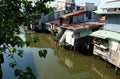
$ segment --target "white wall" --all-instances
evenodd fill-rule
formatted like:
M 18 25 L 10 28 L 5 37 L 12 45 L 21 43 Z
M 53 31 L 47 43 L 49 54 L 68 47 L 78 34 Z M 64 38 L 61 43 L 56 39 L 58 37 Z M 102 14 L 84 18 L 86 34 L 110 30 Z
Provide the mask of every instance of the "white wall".
M 91 11 L 95 10 L 95 4 L 93 3 L 86 3 L 86 9 L 87 11 Z

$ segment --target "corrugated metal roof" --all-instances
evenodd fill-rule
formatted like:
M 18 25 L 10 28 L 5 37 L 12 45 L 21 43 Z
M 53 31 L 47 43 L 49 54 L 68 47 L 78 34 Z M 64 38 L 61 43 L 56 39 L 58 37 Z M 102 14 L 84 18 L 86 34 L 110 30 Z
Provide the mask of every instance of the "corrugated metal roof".
M 86 13 L 87 12 L 83 10 L 79 10 L 79 11 L 72 12 L 64 15 L 59 16 L 59 18 L 63 18 L 70 17 L 82 14 Z
M 115 1 L 113 2 L 109 2 L 102 4 L 101 8 L 120 8 L 120 1 Z
M 98 27 L 98 25 L 94 23 L 90 24 L 91 23 L 80 23 L 76 24 L 66 24 L 61 27 L 74 30 L 82 28 L 87 26 L 92 29 L 93 28 Z
M 55 21 L 51 21 L 48 23 L 57 24 L 55 25 L 60 25 L 60 24 L 59 20 L 53 20 Z
M 120 33 L 110 31 L 104 30 L 99 30 L 97 31 L 96 31 L 90 34 L 90 36 L 91 36 L 104 39 L 109 38 L 107 39 L 112 39 L 120 41 Z
M 103 12 L 102 10 L 102 12 L 98 10 L 95 11 L 93 11 L 94 13 L 101 14 L 107 14 L 105 15 L 110 14 L 108 15 L 116 14 L 120 14 L 119 10 L 118 12 Z

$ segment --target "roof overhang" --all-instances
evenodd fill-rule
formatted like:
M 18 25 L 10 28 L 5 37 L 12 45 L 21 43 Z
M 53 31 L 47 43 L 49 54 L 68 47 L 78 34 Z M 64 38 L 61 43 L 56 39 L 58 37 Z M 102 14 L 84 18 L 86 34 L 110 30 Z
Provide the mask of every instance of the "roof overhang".
M 120 1 L 110 1 L 112 2 L 107 2 L 103 4 L 102 4 L 101 8 L 120 8 Z
M 102 15 L 105 15 L 110 14 L 108 15 L 115 14 L 120 14 L 120 12 L 101 12 L 98 10 L 92 12 L 94 12 L 94 13 Z
M 49 25 L 55 24 L 56 25 L 60 25 L 60 24 L 59 20 L 53 20 L 55 21 L 50 21 L 44 24 Z
M 104 39 L 111 39 L 115 40 L 120 41 L 120 33 L 110 31 L 104 30 L 99 30 L 94 32 L 93 32 L 89 35 L 91 36 Z
M 74 30 L 85 28 L 88 28 L 92 30 L 92 29 L 97 28 L 99 28 L 103 25 L 96 22 L 92 23 L 88 22 L 85 23 L 81 23 L 71 24 L 65 24 L 61 26 L 62 28 Z

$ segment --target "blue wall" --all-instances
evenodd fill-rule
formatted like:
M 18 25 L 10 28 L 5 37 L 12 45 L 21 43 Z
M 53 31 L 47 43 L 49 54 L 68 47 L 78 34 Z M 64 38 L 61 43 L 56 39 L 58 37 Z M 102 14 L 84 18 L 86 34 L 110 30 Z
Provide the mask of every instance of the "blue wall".
M 120 32 L 120 15 L 119 14 L 117 15 L 118 14 L 114 15 L 110 14 L 112 15 L 106 15 L 106 19 L 103 29 L 112 31 L 116 32 Z

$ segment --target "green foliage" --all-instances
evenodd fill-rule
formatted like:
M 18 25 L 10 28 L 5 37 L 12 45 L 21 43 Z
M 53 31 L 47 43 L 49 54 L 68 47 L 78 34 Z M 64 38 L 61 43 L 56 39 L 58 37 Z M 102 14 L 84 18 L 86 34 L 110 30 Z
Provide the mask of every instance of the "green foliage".
M 58 32 L 58 30 L 56 29 L 53 30 L 53 35 L 56 36 Z
M 35 14 L 42 13 L 46 14 L 50 14 L 54 12 L 52 7 L 47 6 L 46 3 L 48 2 L 55 1 L 53 0 L 40 0 L 40 2 L 37 2 L 35 3 L 36 7 L 32 8 L 35 10 Z M 43 11 L 44 11 L 44 12 L 43 13 Z
M 4 44 L 4 42 L 7 46 L 9 44 L 13 46 L 13 48 L 16 44 L 19 47 L 23 47 L 25 43 L 19 38 L 20 37 L 15 35 L 15 34 L 19 34 L 21 33 L 19 29 L 20 26 L 21 28 L 21 25 L 29 25 L 31 21 L 32 22 L 33 20 L 35 15 L 38 15 L 42 13 L 46 14 L 50 14 L 53 13 L 53 8 L 47 5 L 46 3 L 53 1 L 55 0 L 36 0 L 38 1 L 34 2 L 34 6 L 33 7 L 33 2 L 28 0 L 1 0 L 0 3 L 0 35 L 1 33 L 0 38 L 0 45 Z
M 13 58 L 14 56 L 11 52 L 8 56 L 9 58 Z
M 13 62 L 10 62 L 9 65 L 10 67 L 14 68 L 17 64 L 14 60 Z
M 18 50 L 18 54 L 17 52 L 18 56 L 23 57 L 24 51 L 22 50 Z
M 104 39 L 94 38 L 93 40 L 95 44 L 107 46 L 106 47 L 110 46 L 109 45 L 109 43 L 107 39 L 106 40 Z
M 44 50 L 40 50 L 39 52 L 39 56 L 45 58 L 47 54 L 47 50 L 45 48 Z
M 14 56 L 17 53 L 18 56 L 22 57 L 24 52 L 25 51 L 20 50 L 16 50 L 15 46 L 16 47 L 22 47 L 26 45 L 28 46 L 30 45 L 30 41 L 25 42 L 17 35 L 21 34 L 20 28 L 23 26 L 28 25 L 32 22 L 33 22 L 34 16 L 36 15 L 40 15 L 42 13 L 46 14 L 50 14 L 53 13 L 53 8 L 52 8 L 45 4 L 52 1 L 55 1 L 53 0 L 37 0 L 36 2 L 33 2 L 29 0 L 0 0 L 0 35 L 1 33 L 0 38 L 0 46 L 4 45 L 2 46 L 4 47 L 0 47 L 0 53 L 2 53 L 6 54 L 6 51 L 8 56 L 8 57 L 13 60 L 15 60 L 11 62 L 10 61 L 9 66 L 13 68 L 18 65 L 18 64 L 15 59 Z M 35 77 L 33 73 L 32 74 L 32 69 L 29 68 L 31 67 L 27 67 L 25 72 L 20 69 L 15 70 L 15 76 L 19 76 L 19 79 L 35 79 Z M 40 39 L 35 38 L 31 39 L 35 42 L 36 42 Z M 9 52 L 7 51 L 5 50 L 9 50 Z M 34 5 L 32 4 L 34 3 Z
M 16 69 L 14 72 L 15 76 L 18 77 L 19 75 L 19 79 L 36 79 L 36 78 L 32 72 L 32 69 L 28 66 L 27 65 L 26 70 L 24 73 L 22 70 Z
M 35 43 L 39 41 L 39 38 L 37 37 L 33 37 L 31 42 L 35 42 Z
M 14 72 L 15 76 L 19 76 L 20 75 L 22 71 L 18 69 L 17 68 Z
M 16 49 L 12 47 L 12 48 L 9 49 L 9 52 L 13 53 L 16 52 Z

